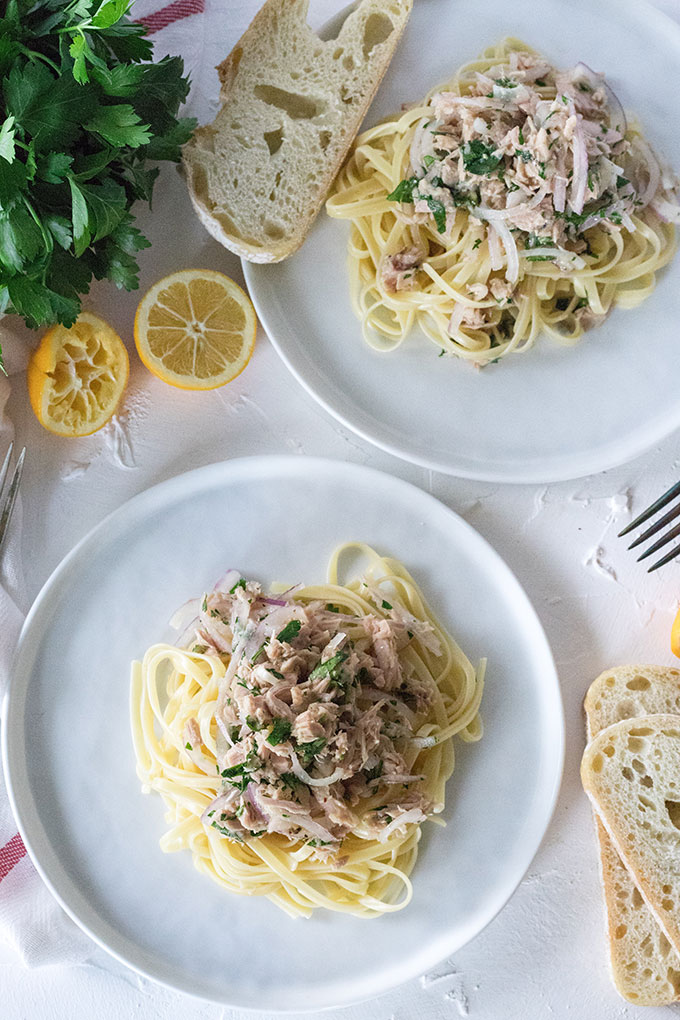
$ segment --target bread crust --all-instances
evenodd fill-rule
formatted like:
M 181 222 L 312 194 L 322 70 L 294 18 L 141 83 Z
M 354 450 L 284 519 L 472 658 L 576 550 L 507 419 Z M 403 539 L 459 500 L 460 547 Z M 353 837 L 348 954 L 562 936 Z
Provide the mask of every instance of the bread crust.
M 246 260 L 258 263 L 278 262 L 295 252 L 303 241 L 349 151 L 356 134 L 387 69 L 410 14 L 413 0 L 361 0 L 347 17 L 336 39 L 322 42 L 305 23 L 309 0 L 267 0 L 230 54 L 217 68 L 221 86 L 221 108 L 212 124 L 199 128 L 183 151 L 183 166 L 193 207 L 205 227 L 224 246 Z M 272 111 L 260 102 L 258 89 L 284 95 L 283 107 L 274 114 L 284 145 L 292 146 L 308 125 L 309 152 L 299 149 L 309 166 L 316 135 L 324 143 L 314 164 L 312 184 L 302 178 L 302 159 L 291 166 L 291 150 L 266 154 L 262 126 Z M 306 117 L 286 109 L 285 97 L 304 100 L 321 92 L 320 73 L 330 74 L 329 67 L 335 76 L 323 95 L 324 113 Z M 277 51 L 293 36 L 304 67 L 273 72 Z M 252 153 L 252 166 L 247 185 L 240 179 L 241 191 L 229 180 L 235 165 L 247 149 Z M 297 206 L 284 229 L 279 222 L 261 221 L 266 208 L 283 215 L 285 200 L 294 190 Z M 368 48 L 371 18 L 386 19 L 383 25 L 392 23 L 388 35 Z M 268 197 L 258 191 L 258 177 L 270 176 L 274 164 L 284 167 Z M 253 123 L 243 128 L 241 121 L 247 120 L 244 80 L 252 97 Z M 250 237 L 238 226 L 251 216 Z M 337 63 L 343 53 L 348 64 L 346 74 Z M 272 60 L 262 59 L 263 47 L 271 49 Z M 357 68 L 358 54 L 364 52 L 364 65 Z M 228 123 L 233 109 L 238 127 Z M 274 205 L 274 192 L 284 198 Z M 321 130 L 324 119 L 329 126 Z

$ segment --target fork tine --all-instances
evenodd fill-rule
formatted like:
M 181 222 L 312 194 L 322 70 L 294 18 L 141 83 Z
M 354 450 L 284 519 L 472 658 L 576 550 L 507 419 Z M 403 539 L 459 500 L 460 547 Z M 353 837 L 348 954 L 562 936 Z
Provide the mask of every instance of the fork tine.
M 656 542 L 645 552 L 638 558 L 638 562 L 646 558 L 661 548 L 674 538 L 680 535 L 680 524 L 679 524 L 672 528 L 660 539 Z
M 19 457 L 12 477 L 4 506 L 0 518 L 0 550 L 2 547 L 14 506 L 22 474 L 26 451 L 25 446 Z
M 653 572 L 673 559 L 680 553 L 680 544 L 676 546 L 668 553 L 648 569 L 648 573 Z
M 2 493 L 13 450 L 14 442 L 12 441 L 9 446 L 3 463 L 0 469 L 0 496 Z
M 673 486 L 619 533 L 617 537 L 623 537 L 640 525 L 644 523 L 659 510 L 668 504 L 673 499 L 680 494 L 680 481 Z
M 680 503 L 679 503 L 659 519 L 656 523 L 651 526 L 629 545 L 628 549 L 631 550 L 636 547 L 655 534 L 662 528 L 680 514 Z

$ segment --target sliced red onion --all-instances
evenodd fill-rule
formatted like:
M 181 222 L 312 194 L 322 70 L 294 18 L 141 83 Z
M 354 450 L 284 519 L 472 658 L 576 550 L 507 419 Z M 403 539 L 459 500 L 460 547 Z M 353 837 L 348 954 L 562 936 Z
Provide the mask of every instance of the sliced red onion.
M 345 777 L 345 769 L 337 767 L 331 775 L 327 777 L 315 779 L 310 776 L 301 765 L 295 752 L 291 750 L 290 754 L 292 763 L 292 769 L 297 778 L 310 787 L 325 787 L 330 785 Z
M 263 602 L 268 605 L 277 606 L 284 606 L 288 604 L 286 600 L 269 597 L 264 597 Z
M 661 197 L 656 197 L 650 204 L 650 206 L 664 222 L 680 224 L 680 205 L 671 202 Z
M 229 568 L 215 583 L 213 590 L 219 592 L 229 593 L 236 583 L 240 580 L 242 576 L 239 571 L 233 568 Z
M 501 269 L 503 265 L 498 233 L 492 227 L 490 222 L 487 231 L 488 243 L 489 249 L 491 270 L 496 270 Z
M 530 211 L 537 207 L 543 200 L 547 193 L 547 189 L 543 188 L 532 197 L 531 200 L 525 203 L 506 207 L 505 209 L 493 209 L 481 204 L 474 209 L 474 215 L 491 222 L 510 218 L 522 212 Z
M 516 243 L 506 223 L 502 220 L 495 220 L 490 223 L 491 228 L 499 233 L 506 253 L 507 267 L 505 276 L 509 283 L 513 283 L 517 282 L 519 274 L 519 260 Z
M 200 599 L 191 599 L 186 602 L 174 613 L 169 622 L 169 626 L 176 631 L 185 630 L 191 623 L 196 623 L 200 607 Z
M 459 330 L 466 310 L 466 306 L 460 302 L 456 302 L 448 324 L 448 334 L 453 335 Z
M 425 820 L 426 816 L 421 808 L 413 808 L 406 811 L 394 819 L 384 828 L 379 833 L 377 838 L 381 842 L 386 842 L 392 834 L 394 832 L 408 825 Z
M 570 112 L 576 116 L 576 124 L 572 140 L 573 164 L 573 177 L 571 185 L 570 204 L 573 211 L 579 215 L 582 213 L 585 200 L 588 172 L 588 161 L 586 145 L 580 115 L 575 113 L 572 101 L 570 107 Z
M 582 257 L 575 253 L 559 247 L 547 247 L 525 249 L 521 252 L 523 258 L 537 257 L 542 258 L 546 257 L 552 260 L 562 269 L 581 269 L 585 267 L 586 263 Z
M 648 176 L 648 183 L 644 190 L 637 195 L 641 209 L 646 207 L 652 200 L 657 192 L 661 178 L 661 169 L 657 159 L 653 152 L 645 140 L 637 136 L 633 143 L 633 148 L 639 152 L 643 159 Z

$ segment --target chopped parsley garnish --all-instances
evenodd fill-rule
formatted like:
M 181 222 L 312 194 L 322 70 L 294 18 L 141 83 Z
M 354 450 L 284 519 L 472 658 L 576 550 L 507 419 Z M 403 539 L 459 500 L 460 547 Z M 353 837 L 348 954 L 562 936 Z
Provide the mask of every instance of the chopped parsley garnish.
M 449 189 L 455 206 L 469 208 L 473 208 L 479 205 L 480 201 L 478 190 L 471 190 L 454 185 Z
M 442 201 L 430 195 L 418 197 L 424 198 L 434 218 L 436 227 L 438 233 L 444 233 L 446 228 L 446 210 Z
M 229 736 L 233 743 L 236 743 L 240 738 L 240 725 L 232 725 L 229 729 Z
M 472 250 L 475 250 L 481 246 L 482 240 L 483 239 L 480 238 L 476 239 L 472 247 Z
M 301 780 L 293 773 L 283 773 L 280 777 L 285 786 L 289 788 L 294 791 L 297 787 L 301 785 Z
M 489 174 L 498 167 L 503 157 L 495 154 L 495 147 L 486 143 L 479 139 L 474 139 L 465 143 L 461 149 L 465 169 L 472 174 L 481 175 Z
M 308 679 L 313 680 L 329 677 L 332 680 L 337 682 L 340 678 L 340 668 L 343 662 L 348 658 L 349 652 L 345 650 L 341 650 L 324 662 L 318 664 L 310 673 Z
M 588 93 L 592 92 L 592 87 L 583 81 L 578 83 L 578 87 L 580 91 Z
M 515 149 L 515 155 L 521 159 L 525 163 L 532 161 L 533 157 L 530 151 L 522 149 Z
M 383 599 L 382 602 L 382 608 L 387 610 L 391 610 L 393 608 L 391 604 L 390 603 Z
M 337 613 L 341 612 L 339 607 L 329 603 L 329 604 L 326 605 L 326 610 L 330 612 Z
M 578 309 L 589 306 L 589 301 L 587 297 L 579 298 L 575 306 L 576 309 Z
M 302 764 L 306 766 L 311 763 L 312 759 L 320 753 L 325 746 L 327 742 L 326 738 L 321 737 L 312 741 L 304 743 L 298 744 L 296 748 L 302 759 Z
M 413 203 L 413 193 L 419 182 L 419 180 L 415 175 L 410 178 L 402 180 L 392 192 L 387 195 L 387 201 L 395 201 L 403 203 Z
M 277 635 L 277 640 L 290 643 L 293 638 L 298 634 L 301 628 L 301 622 L 298 620 L 290 620 L 285 626 Z
M 530 256 L 526 256 L 526 261 L 534 262 L 545 261 L 553 261 L 555 256 L 545 255 L 532 255 Z
M 311 847 L 315 847 L 326 846 L 331 845 L 331 841 L 323 841 L 315 839 L 310 839 L 312 840 L 307 841 L 307 845 Z
M 523 132 L 521 126 L 518 131 L 518 138 L 519 141 L 523 146 L 524 142 L 524 137 Z
M 241 843 L 243 842 L 242 836 L 239 834 L 219 824 L 216 821 L 212 821 L 210 825 L 223 835 L 229 839 L 236 842 Z
M 516 88 L 518 83 L 514 81 L 508 77 L 502 77 L 494 80 L 496 84 L 503 88 Z
M 246 723 L 252 731 L 257 732 L 262 729 L 262 725 L 254 716 L 246 715 Z
M 292 724 L 289 720 L 282 718 L 278 718 L 274 720 L 271 730 L 266 739 L 270 745 L 275 746 L 284 742 L 291 736 Z
M 423 165 L 426 167 L 430 167 L 435 161 L 435 157 L 430 154 L 425 154 L 423 158 Z
M 536 80 L 535 84 L 539 86 L 540 87 L 544 87 L 547 85 L 546 84 L 545 80 L 540 79 L 536 79 Z
M 201 608 L 204 613 L 207 612 L 207 595 L 204 595 L 203 602 L 202 600 Z
M 250 661 L 254 664 L 258 661 L 262 654 L 266 646 L 267 642 L 265 640 L 257 650 L 252 657 Z
M 617 189 L 627 186 L 630 182 L 628 179 L 621 175 L 618 175 L 616 179 L 616 185 Z
M 272 675 L 278 679 L 284 679 L 284 675 L 278 671 L 271 667 L 269 667 L 268 670 Z
M 194 644 L 191 649 L 192 652 L 198 654 L 203 654 L 207 651 L 207 646 L 202 644 Z
M 382 776 L 384 768 L 384 764 L 383 760 L 380 760 L 377 765 L 370 769 L 364 769 L 363 771 L 367 781 L 367 783 L 375 780 Z
M 210 612 L 210 616 L 212 617 L 216 617 L 220 616 L 219 610 L 215 609 L 211 609 Z
M 555 247 L 554 243 L 551 237 L 544 237 L 532 234 L 526 238 L 524 245 L 526 249 L 545 247 Z
M 610 221 L 617 225 L 622 225 L 622 220 L 621 213 L 617 211 L 612 211 L 609 216 Z
M 189 750 L 193 750 L 192 744 L 189 742 L 188 741 L 185 745 L 185 749 Z
M 372 679 L 370 673 L 366 667 L 361 667 L 357 675 L 357 680 L 362 684 L 370 684 Z M 445 351 L 441 351 L 442 354 L 446 353 Z
M 245 589 L 246 583 L 244 578 L 240 578 L 233 586 L 230 590 L 228 594 L 234 594 L 237 588 L 241 588 Z

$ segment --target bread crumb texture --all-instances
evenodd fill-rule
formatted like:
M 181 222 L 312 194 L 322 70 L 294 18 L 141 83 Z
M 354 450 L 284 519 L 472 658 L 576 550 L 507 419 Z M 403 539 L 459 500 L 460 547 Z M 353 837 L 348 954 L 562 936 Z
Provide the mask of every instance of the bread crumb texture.
M 184 150 L 184 164 L 193 203 L 207 228 L 221 242 L 252 261 L 278 261 L 300 246 L 347 152 L 391 58 L 409 14 L 413 0 L 365 0 L 345 19 L 335 39 L 321 40 L 306 24 L 308 0 L 268 0 L 230 55 L 218 68 L 221 84 L 221 109 L 212 123 L 198 129 Z
M 670 949 L 680 950 L 680 715 L 664 713 L 627 719 L 606 727 L 589 744 L 584 754 L 581 773 L 584 787 L 591 798 L 602 822 L 637 888 L 631 891 L 623 873 L 614 869 L 607 875 L 607 857 L 603 855 L 603 875 L 610 896 L 617 898 L 626 916 L 613 930 L 614 942 L 630 936 L 630 958 L 626 964 L 632 978 L 637 974 L 645 982 L 667 984 L 668 1002 L 680 995 L 680 973 L 677 957 Z M 662 930 L 659 938 L 638 928 L 644 900 L 651 909 Z

